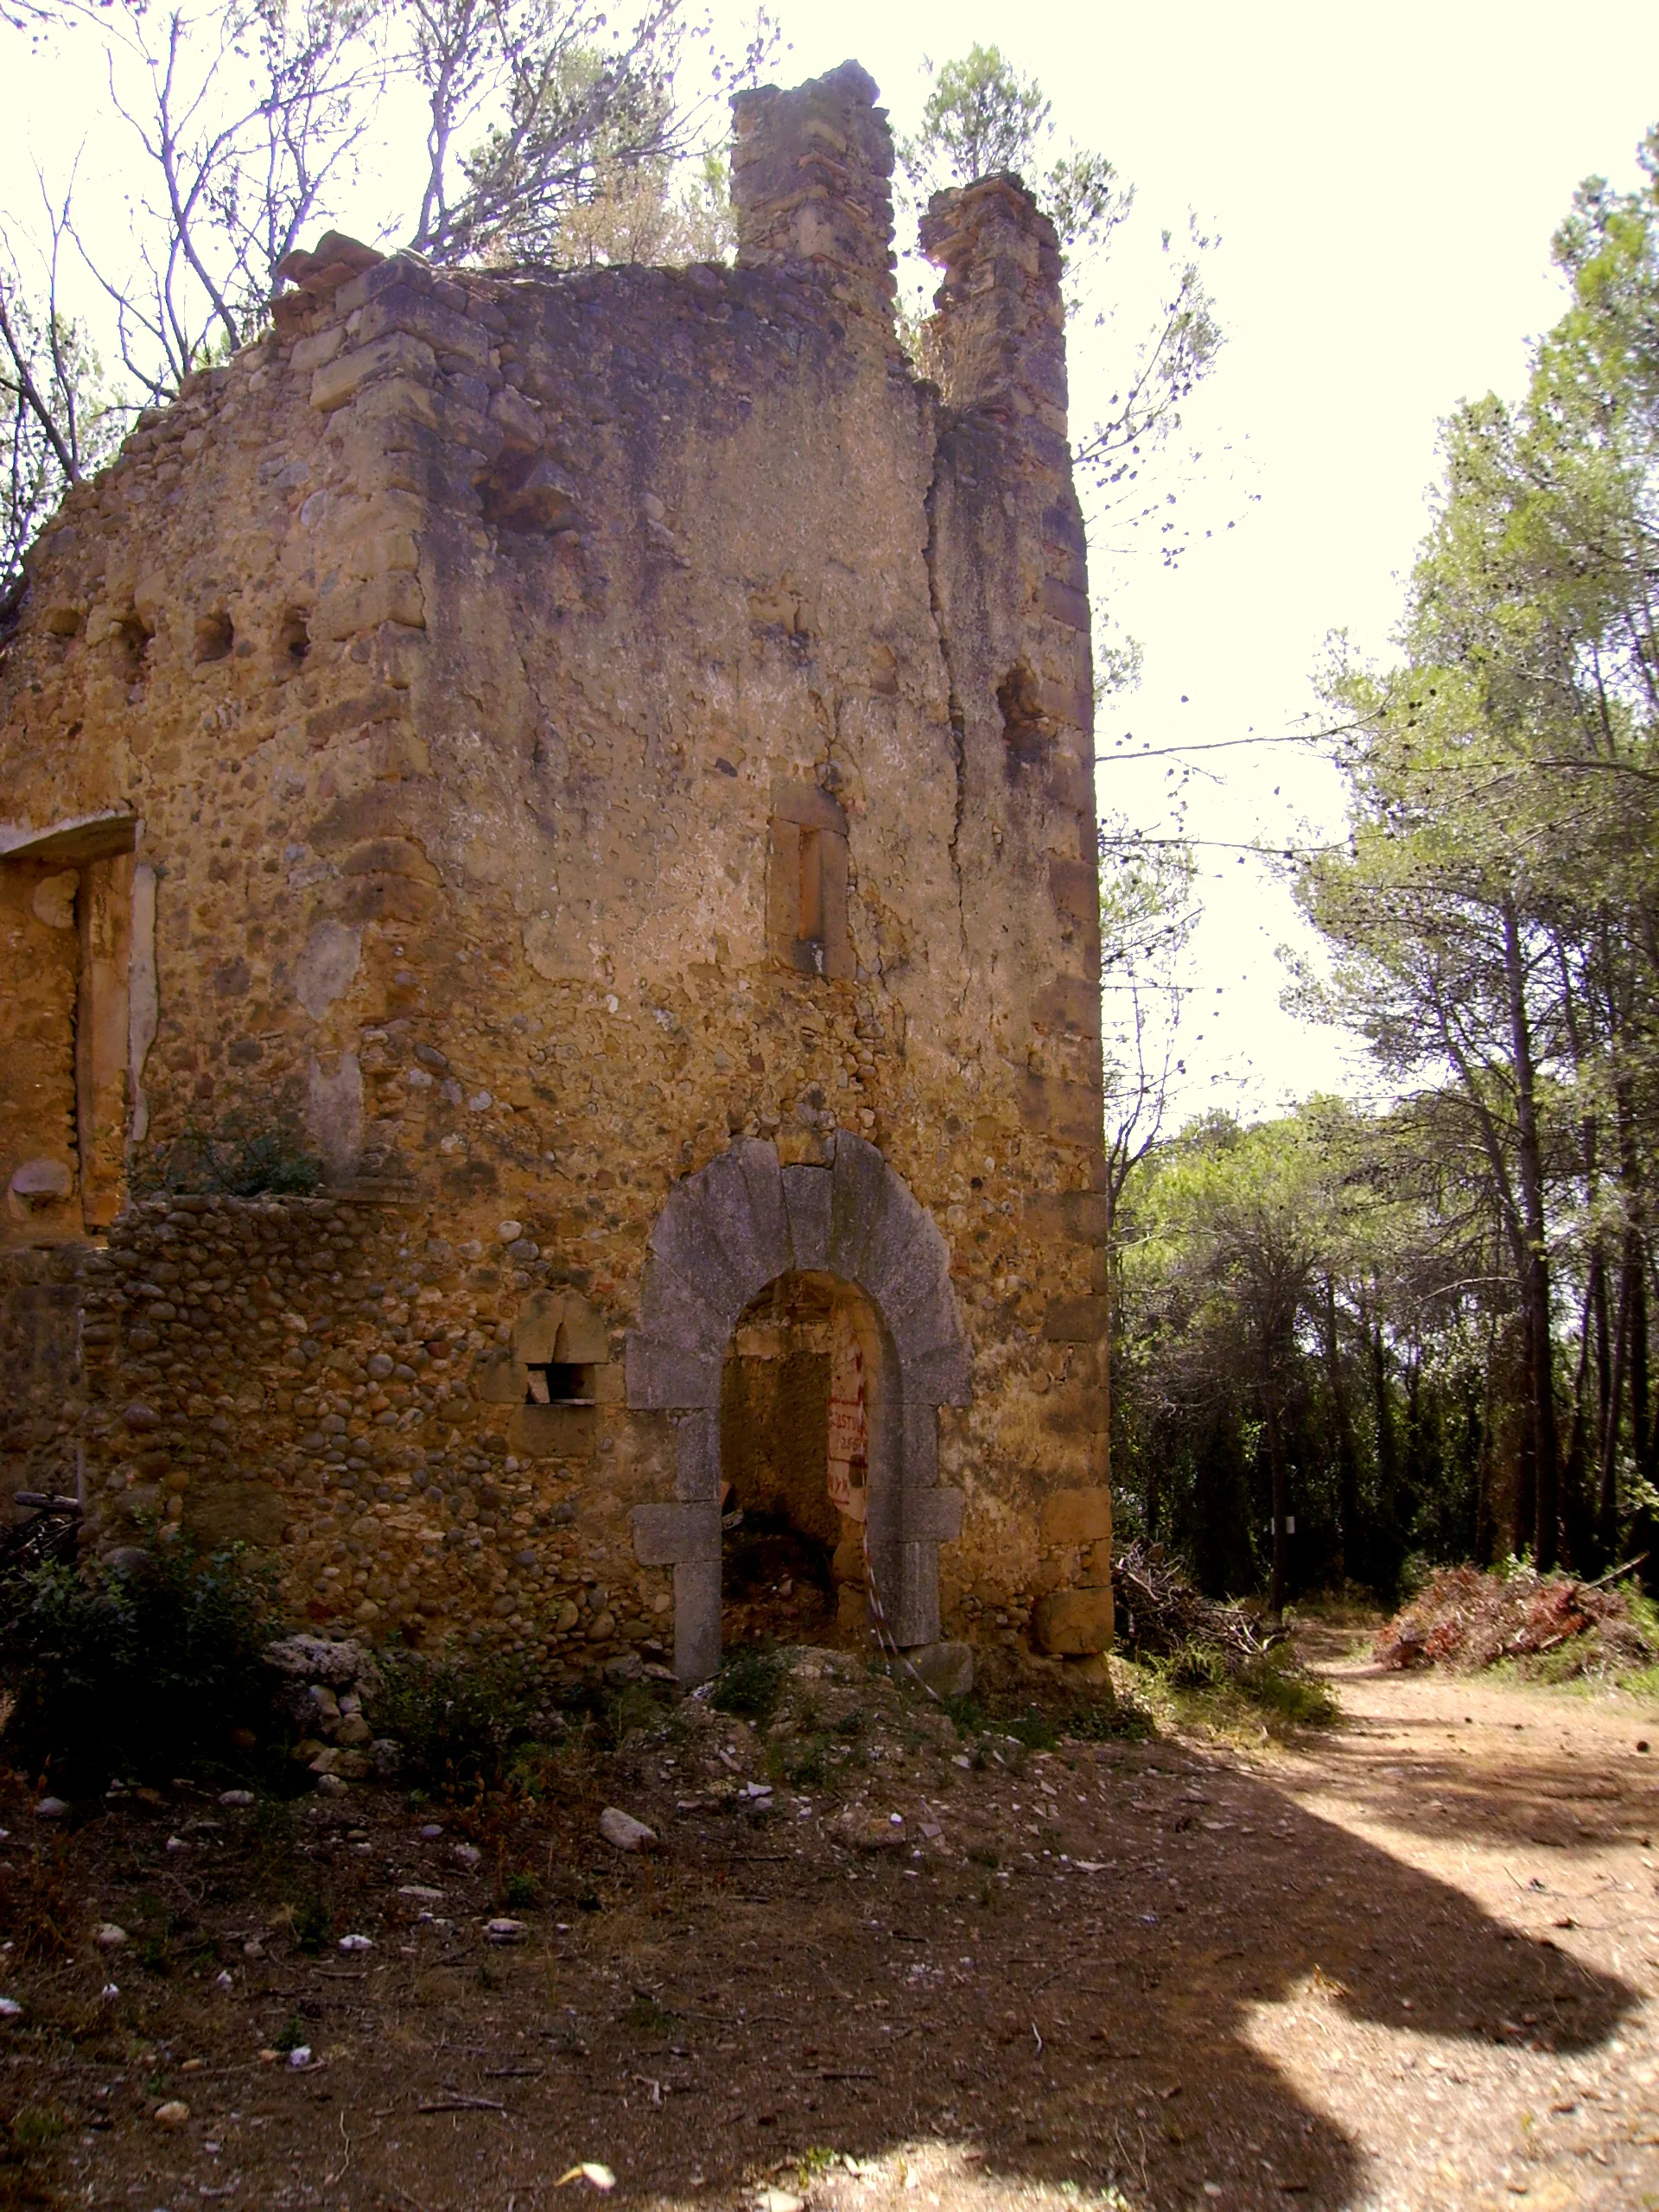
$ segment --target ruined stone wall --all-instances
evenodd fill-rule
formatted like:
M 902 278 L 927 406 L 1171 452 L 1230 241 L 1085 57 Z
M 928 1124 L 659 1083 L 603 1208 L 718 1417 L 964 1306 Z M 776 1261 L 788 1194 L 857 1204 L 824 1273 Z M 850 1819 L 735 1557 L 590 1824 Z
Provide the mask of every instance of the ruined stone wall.
M 73 1497 L 79 1497 L 84 1403 L 81 1395 L 82 1274 L 89 1255 L 82 1247 L 66 1244 L 46 1249 L 0 1252 L 0 1377 L 3 1377 L 3 1395 L 0 1397 L 0 1512 L 19 1491 Z
M 892 147 L 861 72 L 747 98 L 738 117 L 738 266 L 436 277 L 417 260 L 325 240 L 264 339 L 142 422 L 111 471 L 73 493 L 33 558 L 23 620 L 0 666 L 0 880 L 37 864 L 62 824 L 92 824 L 132 882 L 130 1053 L 56 1139 L 62 1187 L 20 1192 L 0 1232 L 19 1249 L 86 1236 L 92 1154 L 124 1115 L 131 1193 L 245 1162 L 321 1160 L 338 1208 L 397 1207 L 409 1250 L 373 1261 L 380 1301 L 439 1294 L 456 1385 L 418 1446 L 474 1457 L 512 1427 L 524 1364 L 456 1373 L 544 1298 L 577 1298 L 614 1344 L 635 1321 L 647 1237 L 674 1180 L 747 1134 L 811 1161 L 842 1127 L 874 1143 L 944 1233 L 973 1358 L 972 1404 L 940 1412 L 939 1474 L 967 1498 L 941 1589 L 946 1624 L 1097 1650 L 1110 1621 L 1103 1398 L 1097 916 L 1081 525 L 1065 461 L 1058 263 L 1051 227 L 1009 180 L 946 198 L 930 218 L 946 276 L 935 338 L 945 389 L 918 381 L 893 341 L 887 196 Z M 115 1314 L 105 1400 L 149 1405 L 182 1439 L 201 1421 L 295 1510 L 283 1554 L 308 1605 L 324 1604 L 299 1405 L 261 1306 L 233 1297 L 181 1370 L 159 1369 L 137 1303 Z M 529 1426 L 524 1494 L 635 1504 L 667 1494 L 664 1416 L 613 1401 Z M 244 1228 L 327 1255 L 334 1217 L 289 1202 L 236 1217 Z M 582 1517 L 534 1536 L 611 1574 L 610 1544 Z M 111 1232 L 111 1265 L 139 1237 L 206 1233 L 139 1207 Z M 356 1360 L 372 1326 L 359 1301 L 349 1340 L 314 1341 Z M 103 1440 L 99 1483 L 126 1465 Z
M 513 1450 L 514 1409 L 484 1395 L 517 1300 L 504 1296 L 503 1246 L 456 1248 L 425 1206 L 319 1198 L 151 1198 L 117 1224 L 105 1249 L 86 1264 L 86 1509 L 93 1541 L 111 1553 L 176 1523 L 207 1548 L 240 1541 L 274 1548 L 287 1602 L 301 1619 L 427 1643 L 451 1639 L 536 1655 L 556 1674 L 636 1657 L 660 1663 L 669 1580 L 632 1560 L 621 1503 L 603 1483 L 614 1436 L 578 1459 Z

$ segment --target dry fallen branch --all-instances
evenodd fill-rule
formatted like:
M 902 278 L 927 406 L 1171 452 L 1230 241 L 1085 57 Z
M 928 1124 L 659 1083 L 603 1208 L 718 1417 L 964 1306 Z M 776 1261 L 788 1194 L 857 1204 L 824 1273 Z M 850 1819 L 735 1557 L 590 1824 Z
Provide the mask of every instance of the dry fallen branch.
M 1281 1632 L 1267 1630 L 1240 1609 L 1205 1598 L 1185 1580 L 1177 1565 L 1161 1555 L 1161 1548 L 1128 1545 L 1112 1561 L 1116 1638 L 1120 1649 L 1135 1657 L 1170 1656 L 1196 1643 L 1217 1648 L 1235 1665 L 1243 1664 L 1281 1640 Z

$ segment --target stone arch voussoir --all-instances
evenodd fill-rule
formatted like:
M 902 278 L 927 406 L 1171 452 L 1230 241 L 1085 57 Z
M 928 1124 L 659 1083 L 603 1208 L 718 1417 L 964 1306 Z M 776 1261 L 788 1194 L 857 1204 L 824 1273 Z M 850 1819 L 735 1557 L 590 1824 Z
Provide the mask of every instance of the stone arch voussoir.
M 626 1340 L 627 1404 L 677 1416 L 675 1500 L 636 1509 L 633 1541 L 641 1563 L 675 1567 L 676 1671 L 683 1680 L 706 1679 L 718 1663 L 720 1646 L 720 1392 L 725 1352 L 741 1313 L 765 1286 L 789 1271 L 828 1273 L 855 1287 L 873 1303 L 891 1343 L 891 1379 L 899 1403 L 873 1551 L 888 1628 L 900 1646 L 925 1645 L 938 1637 L 938 1546 L 960 1533 L 961 1492 L 938 1487 L 937 1408 L 969 1402 L 972 1357 L 950 1280 L 950 1247 L 935 1223 L 875 1147 L 846 1131 L 836 1133 L 828 1164 L 781 1166 L 771 1142 L 746 1138 L 673 1188 L 652 1231 L 640 1291 L 639 1325 Z

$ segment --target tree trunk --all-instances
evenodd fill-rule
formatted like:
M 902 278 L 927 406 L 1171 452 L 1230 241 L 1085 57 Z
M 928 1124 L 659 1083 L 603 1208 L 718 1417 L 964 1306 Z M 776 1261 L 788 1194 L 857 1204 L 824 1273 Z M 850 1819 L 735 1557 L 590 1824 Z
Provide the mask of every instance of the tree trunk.
M 1484 1569 L 1492 1564 L 1497 1542 L 1492 1500 L 1495 1376 L 1497 1332 L 1496 1317 L 1488 1313 L 1486 1353 L 1484 1363 L 1481 1434 L 1477 1461 L 1474 1547 L 1475 1563 Z
M 1563 1479 L 1569 1563 L 1580 1571 L 1587 1571 L 1593 1540 L 1594 1518 L 1587 1496 L 1587 1466 L 1590 1457 L 1587 1396 L 1592 1337 L 1603 1279 L 1603 1255 L 1599 1243 L 1592 1249 L 1581 1318 L 1580 1350 L 1573 1384 L 1573 1410 Z M 1605 1430 L 1605 1420 L 1600 1420 L 1595 1432 L 1598 1440 Z M 1595 1447 L 1596 1465 L 1599 1465 L 1599 1441 Z M 1604 1390 L 1599 1376 L 1597 1387 L 1599 1399 Z
M 1536 1436 L 1530 1396 L 1532 1362 L 1529 1343 L 1530 1317 L 1524 1311 L 1521 1316 L 1521 1374 L 1518 1396 L 1521 1416 L 1516 1452 L 1516 1472 L 1510 1551 L 1516 1556 L 1525 1552 L 1533 1541 L 1536 1516 Z
M 1546 1241 L 1545 1187 L 1524 963 L 1518 913 L 1510 901 L 1503 909 L 1505 969 L 1509 1001 L 1511 1063 L 1516 1087 L 1516 1154 L 1523 1249 L 1520 1255 L 1522 1303 L 1527 1319 L 1529 1388 L 1535 1472 L 1535 1560 L 1541 1573 L 1554 1566 L 1559 1554 L 1560 1478 L 1554 1391 L 1548 1262 Z
M 1344 1580 L 1351 1574 L 1353 1560 L 1357 1557 L 1358 1491 L 1357 1448 L 1341 1367 L 1337 1326 L 1337 1310 L 1334 1277 L 1326 1276 L 1322 1309 L 1325 1354 L 1332 1404 L 1337 1458 L 1337 1481 L 1340 1535 L 1339 1572 Z
M 1598 1503 L 1598 1526 L 1601 1544 L 1608 1558 L 1613 1557 L 1618 1538 L 1618 1452 L 1624 1374 L 1633 1316 L 1633 1277 L 1641 1261 L 1635 1237 L 1627 1231 L 1622 1259 L 1617 1319 L 1613 1335 L 1608 1416 L 1602 1444 Z
M 1636 1456 L 1637 1473 L 1645 1488 L 1652 1485 L 1655 1460 L 1649 1402 L 1649 1312 L 1647 1296 L 1647 1255 L 1640 1235 L 1635 1236 L 1637 1249 L 1632 1281 L 1630 1325 L 1627 1351 L 1633 1451 Z
M 1269 1616 L 1275 1625 L 1282 1620 L 1287 1581 L 1287 1552 L 1286 1522 L 1287 1509 L 1287 1485 L 1274 1388 L 1270 1376 L 1263 1392 L 1264 1422 L 1268 1446 L 1273 1525 L 1271 1581 L 1268 1603 Z
M 1596 1458 L 1599 1465 L 1609 1420 L 1611 1376 L 1611 1341 L 1605 1267 L 1602 1249 L 1599 1241 L 1592 1257 L 1592 1276 L 1595 1297 L 1594 1313 L 1598 1383 L 1598 1419 L 1596 1429 Z

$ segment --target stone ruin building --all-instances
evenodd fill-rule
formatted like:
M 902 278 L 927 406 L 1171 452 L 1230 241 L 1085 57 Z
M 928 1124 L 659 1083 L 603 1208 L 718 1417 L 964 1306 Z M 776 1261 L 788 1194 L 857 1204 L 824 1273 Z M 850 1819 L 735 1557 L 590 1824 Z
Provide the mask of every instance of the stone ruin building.
M 73 489 L 33 553 L 16 622 L 0 646 L 0 1345 L 4 1487 L 77 1494 L 86 1547 L 106 1554 L 183 1531 L 270 1547 L 296 1618 L 369 1637 L 539 1655 L 551 1680 L 654 1665 L 707 1677 L 734 1614 L 804 1642 L 887 1636 L 933 1680 L 962 1682 L 972 1645 L 1010 1644 L 1097 1670 L 1110 1633 L 1097 874 L 1084 536 L 1070 470 L 1059 259 L 1052 226 L 1006 175 L 934 197 L 921 243 L 944 272 L 920 378 L 895 337 L 890 134 L 870 80 L 853 63 L 795 91 L 749 91 L 734 102 L 735 265 L 448 273 L 332 235 L 300 257 L 263 336 L 143 416 L 110 468 Z

